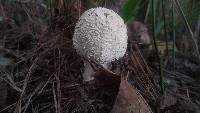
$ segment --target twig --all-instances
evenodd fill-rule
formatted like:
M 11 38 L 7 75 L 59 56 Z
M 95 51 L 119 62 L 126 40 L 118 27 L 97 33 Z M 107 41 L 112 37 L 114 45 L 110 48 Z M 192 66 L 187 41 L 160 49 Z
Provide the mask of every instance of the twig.
M 44 89 L 50 81 L 53 76 L 55 73 L 51 75 L 43 86 L 38 93 L 39 94 L 41 94 Z
M 24 107 L 24 109 L 23 113 L 25 113 L 28 107 L 31 102 L 32 97 L 37 94 L 38 94 L 38 92 L 41 88 L 43 85 L 43 83 L 40 83 L 35 89 L 28 97 L 27 95 L 28 99 Z
M 176 72 L 171 72 L 165 69 L 163 70 L 166 74 L 167 73 L 174 76 L 176 78 L 183 78 L 191 81 L 195 81 L 190 77 L 188 76 L 178 72 L 174 73 Z
M 55 109 L 55 113 L 58 113 L 58 105 L 56 93 L 54 81 L 52 86 L 53 92 L 54 101 Z
M 197 21 L 197 23 L 194 34 L 196 40 L 198 41 L 200 28 L 200 14 Z
M 0 111 L 0 113 L 5 113 L 2 111 L 4 111 L 10 108 L 15 105 L 16 105 L 16 103 L 12 103 L 14 104 L 11 104 L 6 107 Z
M 134 45 L 136 49 L 139 54 L 139 56 L 143 62 L 144 66 L 145 66 L 148 73 L 148 74 L 152 74 L 152 73 L 148 65 L 147 64 L 147 63 L 144 58 L 137 44 L 134 44 Z

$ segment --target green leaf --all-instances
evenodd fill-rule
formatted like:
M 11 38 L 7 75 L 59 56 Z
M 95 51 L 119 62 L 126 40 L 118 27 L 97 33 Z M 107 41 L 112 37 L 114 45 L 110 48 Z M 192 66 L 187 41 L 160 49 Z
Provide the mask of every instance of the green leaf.
M 139 7 L 141 0 L 127 0 L 127 1 L 120 12 L 121 17 L 123 18 L 125 22 L 126 22 L 134 17 L 134 16 L 137 12 L 137 10 Z

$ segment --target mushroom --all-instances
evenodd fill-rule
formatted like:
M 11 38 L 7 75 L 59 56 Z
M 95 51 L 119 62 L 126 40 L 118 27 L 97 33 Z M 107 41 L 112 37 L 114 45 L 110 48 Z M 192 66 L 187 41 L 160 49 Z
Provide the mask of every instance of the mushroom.
M 92 8 L 84 12 L 79 19 L 75 27 L 75 29 L 73 37 L 73 45 L 76 50 L 77 53 L 85 59 L 88 59 L 84 61 L 84 70 L 83 77 L 84 81 L 89 81 L 94 79 L 92 76 L 94 73 L 93 69 L 88 61 L 92 61 L 97 63 L 101 65 L 103 67 L 107 69 L 108 69 L 109 65 L 112 61 L 117 60 L 122 57 L 123 57 L 126 51 L 127 47 L 127 40 L 128 38 L 127 33 L 127 29 L 122 18 L 116 13 L 112 10 L 101 7 L 96 7 L 98 8 Z

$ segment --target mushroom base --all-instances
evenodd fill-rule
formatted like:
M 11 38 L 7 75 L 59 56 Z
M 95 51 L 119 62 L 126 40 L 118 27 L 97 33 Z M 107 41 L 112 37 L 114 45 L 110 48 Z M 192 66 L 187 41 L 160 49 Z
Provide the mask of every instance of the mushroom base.
M 83 81 L 89 81 L 94 80 L 94 77 L 92 75 L 96 72 L 94 72 L 92 67 L 91 66 L 89 62 L 85 61 L 84 62 L 84 70 L 83 77 Z

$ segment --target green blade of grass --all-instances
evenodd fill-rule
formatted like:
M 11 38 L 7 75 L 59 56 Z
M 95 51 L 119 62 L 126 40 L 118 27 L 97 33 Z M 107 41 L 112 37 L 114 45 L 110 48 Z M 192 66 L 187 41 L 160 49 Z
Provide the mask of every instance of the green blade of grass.
M 176 66 L 175 61 L 175 44 L 176 36 L 175 31 L 176 33 L 175 29 L 176 31 L 175 26 L 175 14 L 174 5 L 172 2 L 172 29 L 173 35 L 172 33 L 173 41 L 173 70 L 175 73 L 175 64 Z
M 120 12 L 121 17 L 123 18 L 126 23 L 128 20 L 129 20 L 133 18 L 133 17 L 137 12 L 138 7 L 141 1 L 142 0 L 127 0 L 127 1 Z
M 155 14 L 155 9 L 154 4 L 155 6 L 154 0 L 151 0 L 151 5 L 152 19 L 152 27 L 153 37 L 154 45 L 156 53 L 156 55 L 158 58 L 159 60 L 159 55 L 157 43 L 156 32 L 156 27 Z
M 152 18 L 152 25 L 153 29 L 152 27 L 153 35 L 153 37 L 154 45 L 156 53 L 156 56 L 158 60 L 159 66 L 159 71 L 160 81 L 161 93 L 164 94 L 164 86 L 163 83 L 164 85 L 163 76 L 163 67 L 164 67 L 162 62 L 163 62 L 161 58 L 160 57 L 157 44 L 156 28 L 156 24 L 155 17 L 156 19 L 155 15 L 156 13 L 155 6 L 155 1 L 153 0 L 151 0 L 151 8 L 152 16 L 151 14 Z
M 165 17 L 166 13 L 165 9 L 164 0 L 162 0 L 161 3 L 162 13 L 162 17 L 164 25 L 164 36 L 166 44 L 166 54 L 168 55 L 169 50 L 168 43 L 167 31 L 166 18 Z

